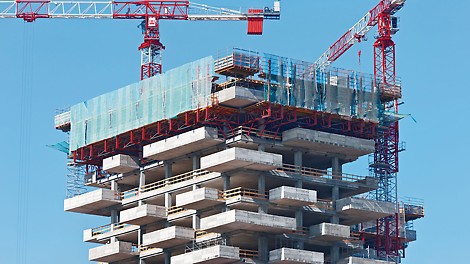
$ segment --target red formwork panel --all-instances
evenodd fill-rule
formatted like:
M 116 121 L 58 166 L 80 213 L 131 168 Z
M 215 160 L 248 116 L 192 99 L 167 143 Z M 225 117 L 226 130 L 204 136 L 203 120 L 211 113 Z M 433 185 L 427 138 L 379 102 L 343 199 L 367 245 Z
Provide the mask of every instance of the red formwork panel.
M 248 32 L 246 32 L 250 35 L 262 35 L 263 31 L 263 18 L 262 16 L 260 17 L 252 17 L 248 18 Z M 263 12 L 263 10 L 261 9 L 249 9 L 248 13 L 251 14 L 259 14 Z

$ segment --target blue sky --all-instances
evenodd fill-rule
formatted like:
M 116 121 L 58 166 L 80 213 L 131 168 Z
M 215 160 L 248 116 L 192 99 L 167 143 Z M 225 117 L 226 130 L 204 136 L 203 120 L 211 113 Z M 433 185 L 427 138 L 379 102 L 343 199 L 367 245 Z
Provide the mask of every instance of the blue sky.
M 139 77 L 139 53 L 136 49 L 142 40 L 138 27 L 139 21 L 87 20 L 41 20 L 29 25 L 18 19 L 2 19 L 0 23 L 1 36 L 0 47 L 1 112 L 3 116 L 0 135 L 3 140 L 0 153 L 3 211 L 0 221 L 2 227 L 0 245 L 3 263 L 21 263 L 17 258 L 17 227 L 26 227 L 26 242 L 20 249 L 24 263 L 87 263 L 88 249 L 94 245 L 82 243 L 82 230 L 106 224 L 106 218 L 62 212 L 65 194 L 65 155 L 44 146 L 66 139 L 65 135 L 53 129 L 53 117 L 56 110 L 137 81 Z M 412 114 L 417 123 L 408 118 L 401 122 L 401 139 L 407 142 L 407 150 L 400 155 L 399 196 L 411 196 L 426 199 L 426 218 L 415 223 L 419 240 L 411 244 L 403 263 L 462 263 L 468 235 L 464 220 L 470 216 L 463 208 L 470 185 L 466 164 L 469 159 L 468 148 L 470 144 L 466 114 L 469 110 L 470 91 L 467 82 L 469 56 L 466 47 L 469 41 L 467 12 L 470 8 L 470 1 L 456 0 L 449 4 L 434 0 L 408 0 L 406 5 L 398 14 L 401 18 L 401 30 L 394 38 L 397 45 L 397 72 L 402 79 L 405 104 L 401 108 L 401 112 Z M 378 0 L 284 0 L 282 4 L 282 21 L 265 23 L 264 36 L 246 36 L 246 22 L 212 22 L 162 21 L 161 26 L 162 41 L 167 48 L 164 54 L 164 69 L 168 69 L 233 46 L 248 48 L 312 62 L 375 4 Z M 372 55 L 373 33 L 368 41 L 354 47 L 336 62 L 334 66 L 358 70 L 357 51 L 362 50 L 362 72 L 372 72 Z M 270 5 L 272 1 L 256 1 L 200 0 L 197 2 L 233 8 Z M 31 89 L 31 114 L 29 119 L 21 120 L 21 110 L 27 100 L 21 93 L 23 86 Z M 18 217 L 20 190 L 28 191 L 26 225 L 18 224 L 26 215 Z M 355 164 L 346 166 L 346 172 L 367 174 L 367 161 L 362 159 Z M 20 131 L 21 124 L 30 126 L 29 137 L 22 137 Z M 29 182 L 28 187 L 19 188 L 19 183 Z M 32 55 L 23 58 L 24 51 Z M 27 30 L 33 37 L 28 41 Z

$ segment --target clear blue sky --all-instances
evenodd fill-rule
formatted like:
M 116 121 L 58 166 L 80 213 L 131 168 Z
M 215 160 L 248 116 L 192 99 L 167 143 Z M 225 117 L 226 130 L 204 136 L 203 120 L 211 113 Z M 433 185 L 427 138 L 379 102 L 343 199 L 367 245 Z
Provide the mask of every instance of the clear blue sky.
M 54 109 L 65 107 L 136 81 L 139 75 L 139 55 L 137 48 L 141 41 L 139 21 L 86 20 L 41 20 L 29 25 L 17 19 L 2 19 L 0 23 L 1 38 L 0 47 L 1 112 L 3 117 L 0 132 L 2 141 L 0 155 L 2 189 L 0 195 L 3 207 L 0 219 L 1 232 L 0 249 L 2 263 L 19 263 L 16 259 L 17 246 L 19 174 L 25 174 L 29 182 L 26 244 L 22 247 L 25 263 L 87 263 L 88 248 L 94 245 L 82 242 L 82 230 L 107 223 L 105 218 L 63 212 L 63 200 L 65 196 L 65 155 L 44 146 L 66 139 L 65 135 L 53 129 Z M 401 122 L 401 139 L 407 142 L 407 151 L 400 156 L 399 196 L 412 196 L 426 199 L 426 218 L 415 223 L 418 233 L 418 241 L 410 245 L 405 263 L 464 263 L 469 233 L 464 221 L 470 214 L 464 210 L 470 184 L 466 164 L 469 160 L 469 126 L 466 119 L 469 111 L 468 62 L 469 24 L 467 19 L 470 1 L 458 0 L 445 2 L 434 0 L 408 0 L 406 5 L 399 13 L 401 30 L 394 38 L 397 44 L 397 71 L 403 81 L 404 101 L 401 112 L 412 114 L 417 123 L 408 118 Z M 167 48 L 164 55 L 164 69 L 169 69 L 207 55 L 216 54 L 218 50 L 234 46 L 254 49 L 299 59 L 313 61 L 330 45 L 374 5 L 379 0 L 284 0 L 282 4 L 282 21 L 265 23 L 264 36 L 246 36 L 246 23 L 164 21 L 161 25 L 162 41 Z M 32 90 L 31 131 L 28 146 L 21 146 L 20 133 L 21 102 L 26 100 L 21 96 L 24 59 L 22 55 L 26 44 L 32 44 L 31 69 L 27 71 Z M 358 70 L 357 51 L 362 50 L 362 72 L 372 72 L 372 54 L 373 34 L 368 41 L 353 48 L 333 65 Z M 197 2 L 228 7 L 271 5 L 271 1 L 256 1 L 200 0 Z M 367 162 L 363 159 L 354 165 L 346 167 L 348 172 L 367 174 Z M 28 42 L 23 32 L 28 26 L 34 34 L 33 42 Z M 30 152 L 20 156 L 20 148 Z

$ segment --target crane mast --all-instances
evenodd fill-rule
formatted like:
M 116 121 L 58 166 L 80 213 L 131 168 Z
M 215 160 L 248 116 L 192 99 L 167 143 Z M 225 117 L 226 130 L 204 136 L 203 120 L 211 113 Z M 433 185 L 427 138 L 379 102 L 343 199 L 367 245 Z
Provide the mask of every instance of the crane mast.
M 140 79 L 142 80 L 162 73 L 162 52 L 166 47 L 160 42 L 159 21 L 163 19 L 168 20 L 227 21 L 248 21 L 248 34 L 257 35 L 262 34 L 262 22 L 267 19 L 276 20 L 280 19 L 280 0 L 275 0 L 273 8 L 265 7 L 261 9 L 250 9 L 246 12 L 194 3 L 182 0 L 170 1 L 153 0 L 149 1 L 60 1 L 38 0 L 19 0 L 15 1 L 0 1 L 0 18 L 19 18 L 30 23 L 38 19 L 50 18 L 81 19 L 137 19 L 142 20 L 141 26 L 143 37 L 143 42 L 138 48 L 141 53 Z
M 401 86 L 396 82 L 395 45 L 391 37 L 397 31 L 395 13 L 402 8 L 406 0 L 382 0 L 335 42 L 310 67 L 309 72 L 313 73 L 317 70 L 326 68 L 348 50 L 356 43 L 362 41 L 368 32 L 377 25 L 378 32 L 374 46 L 374 87 L 379 90 L 383 113 L 389 111 L 398 113 L 398 101 L 401 97 Z M 395 215 L 383 218 L 377 220 L 375 230 L 375 239 L 364 242 L 367 246 L 375 249 L 377 257 L 398 263 L 405 246 L 399 240 L 399 208 L 397 192 L 398 155 L 400 151 L 399 144 L 399 131 L 398 120 L 390 123 L 382 122 L 375 136 L 375 148 L 373 159 L 369 166 L 371 174 L 378 180 L 378 188 L 372 195 L 376 200 L 395 203 Z

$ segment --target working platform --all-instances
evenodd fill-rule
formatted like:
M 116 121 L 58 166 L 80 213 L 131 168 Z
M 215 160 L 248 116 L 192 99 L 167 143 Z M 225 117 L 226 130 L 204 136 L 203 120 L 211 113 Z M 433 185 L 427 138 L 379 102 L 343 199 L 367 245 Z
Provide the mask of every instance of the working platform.
M 107 189 L 99 189 L 70 198 L 69 198 L 64 201 L 64 211 L 95 215 L 110 216 L 110 210 L 104 210 L 110 207 L 121 204 L 120 196 L 116 191 Z

